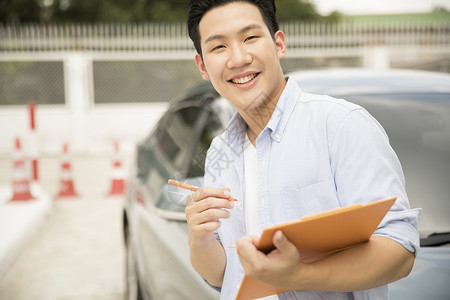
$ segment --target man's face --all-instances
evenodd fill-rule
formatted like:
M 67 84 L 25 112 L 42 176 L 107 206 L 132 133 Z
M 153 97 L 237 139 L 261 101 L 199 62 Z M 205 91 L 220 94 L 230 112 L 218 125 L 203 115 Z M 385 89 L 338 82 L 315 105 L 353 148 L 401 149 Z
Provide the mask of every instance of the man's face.
M 197 53 L 196 62 L 204 80 L 210 80 L 217 91 L 224 97 L 234 104 L 238 111 L 255 108 L 261 104 L 261 100 L 277 100 L 284 88 L 285 82 L 283 73 L 280 64 L 280 60 L 285 54 L 285 45 L 284 34 L 279 30 L 275 35 L 275 41 L 270 33 L 257 6 L 244 2 L 235 2 L 214 8 L 205 14 L 199 24 L 199 30 L 201 38 L 201 44 L 203 59 Z

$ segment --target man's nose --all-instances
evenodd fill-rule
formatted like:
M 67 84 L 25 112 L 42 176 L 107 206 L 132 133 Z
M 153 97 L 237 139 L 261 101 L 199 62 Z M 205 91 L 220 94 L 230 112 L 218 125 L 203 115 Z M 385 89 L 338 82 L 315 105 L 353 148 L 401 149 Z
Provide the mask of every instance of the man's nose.
M 232 69 L 239 68 L 249 64 L 252 62 L 252 56 L 244 47 L 237 45 L 233 45 L 235 46 L 231 47 L 230 56 L 227 63 L 227 68 Z

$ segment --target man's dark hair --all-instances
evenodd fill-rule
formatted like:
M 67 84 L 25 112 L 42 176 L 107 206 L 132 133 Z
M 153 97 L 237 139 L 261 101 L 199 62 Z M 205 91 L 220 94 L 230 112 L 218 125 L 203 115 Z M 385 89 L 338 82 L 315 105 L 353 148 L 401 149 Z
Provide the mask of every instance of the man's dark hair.
M 274 0 L 191 0 L 190 3 L 187 23 L 189 35 L 197 52 L 202 56 L 200 41 L 199 24 L 204 15 L 210 10 L 216 7 L 222 6 L 234 2 L 248 2 L 258 7 L 260 11 L 264 21 L 273 37 L 274 37 L 275 32 L 279 30 L 279 26 L 276 17 L 276 9 Z

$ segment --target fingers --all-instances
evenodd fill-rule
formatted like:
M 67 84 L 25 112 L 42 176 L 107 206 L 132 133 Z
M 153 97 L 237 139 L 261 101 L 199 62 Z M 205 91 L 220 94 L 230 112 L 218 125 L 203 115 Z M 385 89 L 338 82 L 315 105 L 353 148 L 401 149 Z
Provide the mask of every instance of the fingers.
M 200 189 L 196 192 L 189 196 L 186 200 L 186 213 L 199 212 L 197 213 L 210 209 L 230 209 L 234 207 L 234 203 L 226 199 L 229 197 L 230 193 L 229 189 L 221 188 L 214 188 L 208 187 Z M 192 206 L 195 204 L 194 208 Z
M 297 254 L 298 251 L 294 244 L 291 243 L 282 232 L 283 231 L 279 230 L 274 233 L 273 238 L 273 243 L 276 248 L 282 253 L 286 253 L 284 254 L 289 255 Z
M 195 211 L 191 214 L 187 213 L 188 223 L 195 224 L 202 224 L 206 222 L 215 222 L 220 220 L 221 219 L 229 218 L 230 216 L 230 212 L 224 209 L 214 208 L 208 208 L 208 209 L 197 211 Z
M 239 253 L 240 257 L 241 260 L 245 261 L 245 263 L 249 262 L 258 258 L 261 254 L 264 255 L 263 253 L 259 251 L 256 247 L 256 245 L 258 241 L 258 236 L 250 235 L 248 236 L 244 236 L 236 240 L 236 246 Z
M 301 267 L 300 255 L 294 244 L 291 243 L 281 231 L 276 231 L 273 237 L 273 242 L 276 249 L 267 254 L 265 254 L 256 248 L 258 238 L 254 236 L 247 236 L 238 239 L 236 243 L 240 261 L 246 274 L 251 277 L 264 282 L 281 283 L 285 280 L 285 276 L 294 272 Z
M 237 250 L 241 264 L 244 270 L 247 275 L 253 278 L 260 278 L 262 273 L 265 273 L 264 269 L 265 267 L 264 260 L 265 262 L 265 254 L 259 251 L 256 246 L 258 240 L 258 236 L 245 236 L 240 238 L 236 242 Z
M 272 251 L 285 255 L 293 255 L 293 254 L 297 255 L 298 251 L 294 244 L 291 243 L 282 232 L 283 231 L 279 230 L 274 233 L 273 238 L 273 243 L 276 249 Z M 260 251 L 256 248 L 259 238 L 256 236 L 245 236 L 237 239 L 236 245 L 242 255 L 242 256 L 251 258 L 258 251 Z M 270 256 L 269 252 L 266 256 Z
M 251 249 L 256 249 L 256 245 L 258 241 L 258 236 L 254 235 L 247 235 L 249 236 L 244 236 L 238 239 L 237 238 L 236 245 L 239 248 L 246 249 L 250 248 Z
M 220 198 L 227 199 L 229 198 L 231 194 L 229 189 L 227 188 L 220 188 L 206 187 L 200 189 L 194 193 L 190 197 L 193 202 L 198 202 L 211 197 L 214 198 Z
M 187 200 L 185 212 L 188 225 L 190 238 L 193 244 L 197 241 L 204 241 L 206 237 L 212 235 L 213 231 L 219 228 L 221 224 L 220 219 L 229 218 L 231 213 L 227 210 L 233 208 L 234 204 L 230 201 L 226 199 L 231 195 L 229 189 L 207 187 L 199 190 L 192 194 Z

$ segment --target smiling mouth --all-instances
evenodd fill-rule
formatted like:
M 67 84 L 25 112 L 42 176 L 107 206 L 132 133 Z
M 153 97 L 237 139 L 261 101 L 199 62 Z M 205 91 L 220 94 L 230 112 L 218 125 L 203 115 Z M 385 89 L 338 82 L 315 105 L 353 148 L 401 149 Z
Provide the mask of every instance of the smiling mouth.
M 255 73 L 243 77 L 232 79 L 229 81 L 235 84 L 245 84 L 249 82 L 259 75 L 261 73 Z

